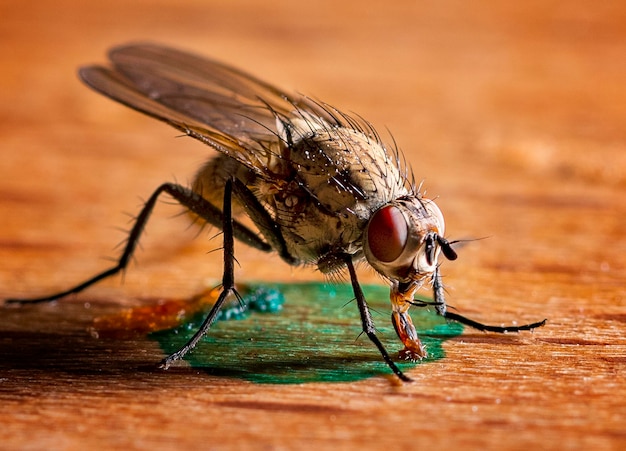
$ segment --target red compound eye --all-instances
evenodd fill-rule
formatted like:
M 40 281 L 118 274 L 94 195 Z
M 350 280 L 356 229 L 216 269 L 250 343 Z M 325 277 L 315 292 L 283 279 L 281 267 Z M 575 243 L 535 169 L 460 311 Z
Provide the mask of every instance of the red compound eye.
M 407 242 L 408 230 L 406 221 L 401 211 L 396 206 L 386 206 L 376 212 L 370 220 L 368 227 L 367 238 L 367 244 L 372 255 L 381 262 L 391 262 L 397 259 L 401 254 Z

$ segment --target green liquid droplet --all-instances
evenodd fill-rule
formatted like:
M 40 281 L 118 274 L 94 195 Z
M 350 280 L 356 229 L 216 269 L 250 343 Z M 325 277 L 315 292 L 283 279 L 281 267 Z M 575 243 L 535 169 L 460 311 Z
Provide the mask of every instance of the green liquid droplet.
M 220 321 L 214 324 L 205 338 L 185 359 L 194 369 L 221 376 L 239 378 L 258 383 L 289 384 L 312 382 L 342 382 L 357 381 L 391 372 L 376 348 L 361 331 L 361 321 L 351 288 L 349 284 L 329 285 L 318 283 L 305 284 L 253 285 L 243 296 L 243 306 L 235 299 L 221 311 Z M 402 370 L 445 357 L 441 342 L 461 334 L 464 326 L 453 322 L 449 323 L 430 308 L 412 308 L 411 313 L 422 342 L 426 345 L 429 357 L 417 363 L 396 361 Z M 393 329 L 390 318 L 389 288 L 380 286 L 363 286 L 380 339 L 393 357 L 402 346 Z M 198 314 L 190 323 L 175 328 L 153 333 L 149 337 L 157 340 L 166 355 L 175 352 L 190 339 L 207 313 Z

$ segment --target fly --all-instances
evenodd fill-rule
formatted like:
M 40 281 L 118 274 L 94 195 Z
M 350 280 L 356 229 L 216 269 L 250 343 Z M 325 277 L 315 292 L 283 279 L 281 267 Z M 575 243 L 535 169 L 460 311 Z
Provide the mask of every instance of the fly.
M 162 360 L 161 367 L 167 368 L 194 348 L 210 328 L 228 297 L 237 295 L 234 276 L 234 239 L 265 252 L 276 252 L 287 264 L 316 266 L 323 274 L 330 275 L 347 270 L 360 314 L 363 331 L 376 346 L 390 369 L 403 381 L 410 380 L 398 367 L 377 337 L 369 309 L 358 280 L 355 264 L 365 261 L 389 282 L 393 325 L 404 347 L 400 352 L 401 359 L 418 360 L 428 356 L 409 315 L 410 306 L 433 305 L 440 316 L 481 330 L 501 333 L 533 329 L 545 325 L 545 320 L 527 325 L 505 327 L 484 325 L 447 310 L 438 260 L 440 254 L 450 261 L 458 258 L 452 243 L 444 237 L 445 227 L 443 215 L 435 202 L 423 197 L 397 147 L 385 145 L 370 123 L 359 117 L 348 115 L 329 105 L 301 95 L 292 95 L 230 66 L 160 45 L 141 44 L 116 47 L 109 52 L 110 66 L 88 66 L 80 68 L 79 77 L 93 89 L 129 107 L 166 123 L 220 152 L 201 168 L 190 188 L 174 183 L 164 183 L 150 196 L 137 217 L 118 263 L 113 267 L 67 290 L 40 298 L 8 300 L 19 303 L 48 302 L 82 290 L 125 269 L 136 248 L 140 236 L 159 197 L 165 192 L 203 221 L 222 230 L 224 264 L 221 293 L 199 329 L 183 348 Z M 414 299 L 414 293 L 426 283 L 432 286 L 435 301 L 428 303 Z M 251 229 L 236 219 L 237 214 L 246 214 L 257 229 Z

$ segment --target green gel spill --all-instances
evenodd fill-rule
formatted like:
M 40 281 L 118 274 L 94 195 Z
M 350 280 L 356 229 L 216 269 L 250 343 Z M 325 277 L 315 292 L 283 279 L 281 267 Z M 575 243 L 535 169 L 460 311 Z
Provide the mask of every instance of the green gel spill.
M 185 359 L 192 367 L 214 375 L 239 378 L 258 383 L 287 384 L 314 382 L 350 382 L 391 373 L 376 348 L 361 331 L 361 321 L 350 284 L 329 285 L 318 283 L 305 284 L 255 285 L 242 295 L 245 308 L 235 301 L 224 308 L 220 320 L 214 324 L 205 338 Z M 406 370 L 418 364 L 444 358 L 442 343 L 445 339 L 461 335 L 463 325 L 447 321 L 436 314 L 432 308 L 412 308 L 411 313 L 421 339 L 428 349 L 429 357 L 417 363 L 396 361 L 401 369 Z M 393 329 L 390 317 L 389 290 L 386 286 L 363 286 L 379 337 L 393 358 L 402 346 Z M 199 314 L 188 323 L 176 328 L 152 333 L 150 337 L 158 341 L 165 354 L 172 354 L 188 341 L 201 323 L 207 312 Z M 256 312 L 275 313 L 261 315 Z

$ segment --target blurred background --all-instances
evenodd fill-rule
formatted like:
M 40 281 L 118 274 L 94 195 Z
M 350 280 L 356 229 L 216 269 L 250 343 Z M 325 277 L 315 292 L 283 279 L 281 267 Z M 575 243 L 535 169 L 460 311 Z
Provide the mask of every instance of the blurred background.
M 418 382 L 399 387 L 383 377 L 352 384 L 255 385 L 181 368 L 164 374 L 136 367 L 156 361 L 162 352 L 146 340 L 95 340 L 71 311 L 88 318 L 99 308 L 127 303 L 157 305 L 157 299 L 185 299 L 214 284 L 223 271 L 215 232 L 198 232 L 176 206 L 160 203 L 123 284 L 118 276 L 56 306 L 4 311 L 0 333 L 5 371 L 0 373 L 3 419 L 0 442 L 16 448 L 36 436 L 44 449 L 52 442 L 84 449 L 84 440 L 153 449 L 175 443 L 206 447 L 215 438 L 277 449 L 288 444 L 331 443 L 344 436 L 346 449 L 369 449 L 384 442 L 402 448 L 421 447 L 500 449 L 619 449 L 624 440 L 624 374 L 626 299 L 626 201 L 626 1 L 489 0 L 391 1 L 382 2 L 209 0 L 40 0 L 33 2 L 1 0 L 0 9 L 0 298 L 49 294 L 106 268 L 131 219 L 154 189 L 165 180 L 186 183 L 214 151 L 168 127 L 90 91 L 75 76 L 79 65 L 105 62 L 108 47 L 131 41 L 156 41 L 228 62 L 280 87 L 312 96 L 370 120 L 385 138 L 391 132 L 430 197 L 435 197 L 445 215 L 449 239 L 484 238 L 459 248 L 459 259 L 441 266 L 450 304 L 474 319 L 490 323 L 516 319 L 519 323 L 549 318 L 547 326 L 533 333 L 497 337 L 469 331 L 445 344 L 446 359 L 417 366 L 410 373 Z M 292 269 L 275 257 L 237 245 L 238 281 L 322 281 L 322 276 L 310 268 Z M 375 273 L 360 267 L 361 282 L 382 283 Z M 325 344 L 322 330 L 311 344 Z

